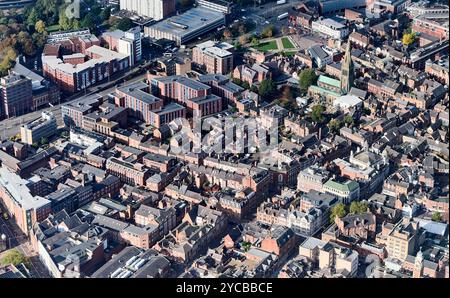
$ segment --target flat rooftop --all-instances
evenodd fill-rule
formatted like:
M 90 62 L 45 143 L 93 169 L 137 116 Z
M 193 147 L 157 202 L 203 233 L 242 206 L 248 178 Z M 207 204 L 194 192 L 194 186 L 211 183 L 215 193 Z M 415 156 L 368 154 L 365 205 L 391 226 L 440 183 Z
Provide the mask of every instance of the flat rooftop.
M 195 80 L 182 76 L 170 76 L 166 77 L 162 77 L 154 78 L 153 80 L 157 82 L 166 83 L 172 83 L 176 82 L 182 85 L 186 86 L 195 90 L 201 90 L 210 89 L 210 86 Z
M 46 199 L 39 196 L 32 196 L 29 189 L 26 185 L 28 182 L 16 174 L 11 172 L 4 167 L 0 167 L 0 185 L 10 193 L 16 203 L 26 210 L 37 209 L 50 203 L 50 201 Z
M 120 60 L 127 58 L 129 56 L 95 45 L 90 47 L 85 51 L 93 54 L 99 58 L 89 59 L 83 63 L 77 64 L 64 63 L 61 59 L 55 56 L 42 56 L 42 63 L 47 64 L 50 68 L 59 70 L 67 74 L 71 74 L 83 71 L 87 69 L 91 68 L 100 63 L 108 63 L 115 59 Z M 78 56 L 69 55 L 65 58 L 73 58 Z
M 120 90 L 119 91 L 124 93 L 132 97 L 142 101 L 148 104 L 153 104 L 153 103 L 161 101 L 161 99 L 143 90 L 150 88 L 149 87 L 149 86 L 143 82 L 136 82 L 116 89 Z
M 176 16 L 172 17 L 149 26 L 150 27 L 155 30 L 162 31 L 172 35 L 181 36 L 187 35 L 203 27 L 208 26 L 216 22 L 221 19 L 224 19 L 224 14 L 220 12 L 213 11 L 202 7 L 197 7 L 187 11 L 183 14 Z

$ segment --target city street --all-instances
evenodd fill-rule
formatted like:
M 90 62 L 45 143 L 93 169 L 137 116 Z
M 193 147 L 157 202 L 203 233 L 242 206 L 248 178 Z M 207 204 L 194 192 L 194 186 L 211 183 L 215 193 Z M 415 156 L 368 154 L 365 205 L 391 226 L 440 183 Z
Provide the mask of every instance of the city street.
M 34 277 L 44 278 L 45 277 L 50 277 L 44 265 L 40 261 L 37 253 L 33 250 L 28 238 L 19 228 L 15 223 L 13 219 L 5 220 L 2 215 L 0 218 L 0 235 L 3 234 L 6 236 L 6 250 L 0 252 L 0 260 L 7 254 L 9 250 L 13 249 L 17 249 L 21 253 L 28 258 L 29 262 L 27 267 L 30 271 L 30 274 Z

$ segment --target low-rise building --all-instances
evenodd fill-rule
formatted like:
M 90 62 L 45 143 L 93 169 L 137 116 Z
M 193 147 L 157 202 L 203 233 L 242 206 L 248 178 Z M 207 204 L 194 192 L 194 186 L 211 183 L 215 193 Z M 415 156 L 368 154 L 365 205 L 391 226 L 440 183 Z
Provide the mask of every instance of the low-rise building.
M 360 188 L 358 183 L 354 181 L 348 180 L 342 183 L 329 179 L 323 186 L 323 191 L 329 193 L 338 197 L 342 200 L 344 204 L 346 204 L 354 200 L 359 199 L 360 192 Z
M 328 18 L 320 18 L 317 20 L 312 22 L 311 26 L 312 30 L 313 30 L 331 37 L 338 40 L 342 40 L 343 39 L 349 35 L 349 31 L 347 27 L 347 26 L 332 19 Z

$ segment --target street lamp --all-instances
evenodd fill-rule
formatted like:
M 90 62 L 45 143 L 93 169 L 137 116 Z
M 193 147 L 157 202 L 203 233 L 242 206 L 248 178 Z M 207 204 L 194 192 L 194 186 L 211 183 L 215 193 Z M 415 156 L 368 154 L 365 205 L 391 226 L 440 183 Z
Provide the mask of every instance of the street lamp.
M 3 242 L 5 243 L 0 246 L 3 247 L 3 246 L 5 247 L 0 250 L 2 250 L 7 248 L 6 243 L 6 238 L 7 238 L 5 234 L 1 234 L 0 239 L 1 239 L 0 243 L 0 245 L 2 241 Z

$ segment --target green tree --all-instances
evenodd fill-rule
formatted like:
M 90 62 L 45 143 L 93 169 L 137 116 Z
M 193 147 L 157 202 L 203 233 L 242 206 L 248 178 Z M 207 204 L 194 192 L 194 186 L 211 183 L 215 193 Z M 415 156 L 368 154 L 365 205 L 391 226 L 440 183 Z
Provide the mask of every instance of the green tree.
M 263 80 L 260 84 L 258 91 L 259 91 L 259 95 L 263 97 L 269 97 L 273 95 L 276 90 L 276 84 L 270 79 L 266 79 L 268 80 Z
M 71 28 L 74 29 L 80 29 L 81 27 L 81 22 L 77 19 L 72 19 L 71 24 Z
M 48 144 L 49 141 L 48 138 L 44 137 L 42 137 L 40 141 L 41 146 L 42 145 L 44 145 Z
M 347 213 L 347 211 L 344 204 L 343 203 L 339 203 L 332 207 L 330 215 L 330 222 L 334 222 L 335 218 L 338 217 L 340 218 L 345 216 Z
M 337 133 L 342 126 L 342 122 L 337 119 L 332 119 L 328 124 L 329 129 L 334 132 Z
M 28 259 L 21 253 L 16 249 L 11 249 L 13 250 L 8 251 L 1 261 L 1 264 L 5 266 L 8 265 L 12 264 L 15 266 L 16 266 L 22 263 L 27 263 L 28 261 Z
M 315 84 L 317 80 L 317 76 L 314 70 L 315 69 L 304 69 L 306 70 L 302 70 L 299 75 L 299 80 L 300 90 L 302 93 L 306 93 L 308 89 L 311 85 Z
M 126 31 L 134 27 L 134 25 L 131 19 L 127 18 L 123 18 L 119 20 L 117 24 L 117 29 L 124 31 Z
M 35 24 L 35 29 L 38 33 L 42 34 L 44 33 L 46 28 L 45 26 L 45 22 L 41 20 L 38 20 Z
M 354 123 L 354 121 L 353 117 L 349 116 L 351 115 L 348 115 L 344 116 L 343 122 L 348 125 L 353 125 Z
M 88 28 L 91 30 L 97 29 L 96 28 L 96 24 L 95 17 L 90 13 L 89 13 L 85 15 L 80 24 L 82 28 Z
M 442 220 L 442 214 L 438 212 L 434 212 L 432 215 L 431 219 L 436 222 L 441 222 Z
M 255 37 L 253 37 L 251 41 L 252 46 L 256 46 L 259 45 L 259 39 Z
M 350 206 L 350 210 L 349 210 L 351 214 L 360 214 L 366 212 L 367 212 L 367 210 L 368 206 L 366 202 L 359 202 L 353 201 Z
M 100 14 L 100 17 L 102 21 L 106 21 L 109 20 L 109 19 L 111 15 L 111 7 L 108 7 L 104 8 Z
M 34 8 L 32 8 L 28 16 L 27 15 L 26 24 L 29 26 L 34 26 L 39 19 L 39 17 L 36 9 Z
M 322 105 L 315 105 L 312 109 L 311 114 L 311 118 L 314 122 L 319 123 L 323 123 L 325 120 L 325 118 L 323 114 L 325 111 L 325 107 Z
M 59 17 L 59 25 L 60 29 L 64 30 L 68 30 L 71 29 L 71 22 L 67 16 L 65 12 L 65 10 L 64 8 L 60 10 Z

